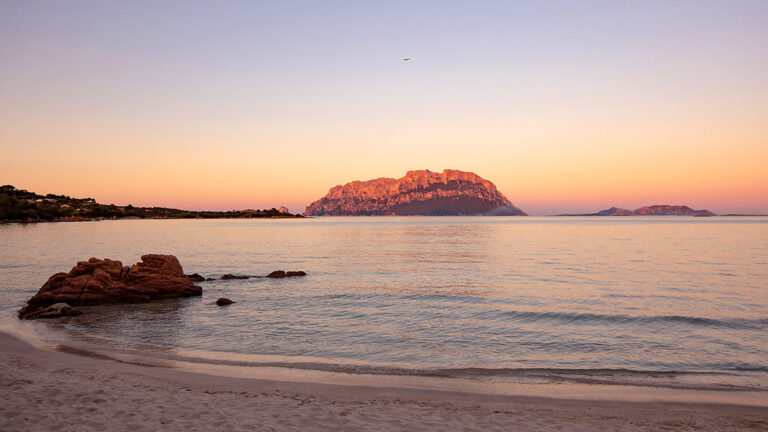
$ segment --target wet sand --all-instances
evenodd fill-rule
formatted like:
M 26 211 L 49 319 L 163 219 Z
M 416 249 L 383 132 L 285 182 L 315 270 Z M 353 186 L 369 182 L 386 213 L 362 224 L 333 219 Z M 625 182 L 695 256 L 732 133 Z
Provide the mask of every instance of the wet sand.
M 159 367 L 148 367 L 39 349 L 7 333 L 0 333 L 0 431 L 88 430 L 133 431 L 165 430 L 169 431 L 310 430 L 459 430 L 572 431 L 631 430 L 768 431 L 768 408 L 739 405 L 568 400 L 518 396 L 506 396 L 413 389 L 286 382 L 209 375 Z

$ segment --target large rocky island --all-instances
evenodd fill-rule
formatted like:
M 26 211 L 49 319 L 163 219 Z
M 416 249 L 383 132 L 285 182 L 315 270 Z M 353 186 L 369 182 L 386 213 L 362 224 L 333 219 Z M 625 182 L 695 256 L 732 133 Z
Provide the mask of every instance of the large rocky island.
M 306 207 L 305 216 L 362 216 L 385 215 L 526 215 L 522 210 L 515 206 L 490 182 L 473 173 L 447 169 L 440 173 L 423 170 L 409 171 L 401 179 L 381 178 L 365 181 L 355 181 L 331 188 L 327 195 Z

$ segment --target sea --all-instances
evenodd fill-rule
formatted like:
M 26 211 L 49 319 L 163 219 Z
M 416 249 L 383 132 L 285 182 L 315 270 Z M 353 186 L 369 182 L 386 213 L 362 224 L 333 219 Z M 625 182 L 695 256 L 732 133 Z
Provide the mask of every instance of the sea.
M 646 398 L 688 399 L 768 405 L 768 217 L 654 217 L 326 217 L 299 219 L 135 220 L 0 225 L 0 327 L 53 349 L 129 362 L 240 376 L 423 387 L 477 392 L 594 397 L 638 394 Z M 148 253 L 175 254 L 188 274 L 197 273 L 215 280 L 199 282 L 203 296 L 141 304 L 82 307 L 82 316 L 29 322 L 16 320 L 15 312 L 55 273 L 69 270 L 78 262 L 92 257 L 116 259 L 129 266 Z M 305 271 L 307 276 L 282 279 L 263 278 L 273 270 Z M 220 296 L 237 302 L 223 308 L 214 304 Z M 220 280 L 227 274 L 254 276 L 243 280 Z

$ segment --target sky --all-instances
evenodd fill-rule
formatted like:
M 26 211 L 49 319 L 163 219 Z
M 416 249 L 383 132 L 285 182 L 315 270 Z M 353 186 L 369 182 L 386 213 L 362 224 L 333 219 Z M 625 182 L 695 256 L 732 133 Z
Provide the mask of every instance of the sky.
M 613 206 L 632 208 L 654 204 L 680 204 L 722 212 L 768 212 L 768 2 L 764 1 L 365 1 L 25 1 L 0 0 L 0 183 L 38 192 L 97 198 L 97 202 L 219 210 L 286 206 L 296 213 L 338 184 L 381 177 L 398 178 L 415 169 L 472 171 L 491 181 L 516 205 L 532 215 L 595 211 Z

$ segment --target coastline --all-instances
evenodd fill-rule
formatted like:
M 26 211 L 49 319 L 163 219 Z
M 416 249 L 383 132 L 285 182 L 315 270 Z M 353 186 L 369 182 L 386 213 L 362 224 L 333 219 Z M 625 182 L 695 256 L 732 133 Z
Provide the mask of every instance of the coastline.
M 355 430 L 528 430 L 533 431 L 566 430 L 765 430 L 768 426 L 768 408 L 756 406 L 673 402 L 634 402 L 618 400 L 586 400 L 474 393 L 415 388 L 335 384 L 233 377 L 141 365 L 38 348 L 8 333 L 0 332 L 0 382 L 6 402 L 0 406 L 0 429 L 5 431 L 50 430 L 226 430 Z
M 142 218 L 129 216 L 120 218 L 114 217 L 98 217 L 94 218 L 78 217 L 65 217 L 48 220 L 38 218 L 23 220 L 0 220 L 0 225 L 5 224 L 24 224 L 47 223 L 78 222 L 93 222 L 104 221 L 127 220 L 186 220 L 191 219 L 214 220 L 241 219 L 302 219 L 309 218 L 301 215 L 288 215 L 284 216 L 269 216 L 247 217 L 203 217 L 199 218 L 183 217 L 148 217 Z

